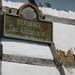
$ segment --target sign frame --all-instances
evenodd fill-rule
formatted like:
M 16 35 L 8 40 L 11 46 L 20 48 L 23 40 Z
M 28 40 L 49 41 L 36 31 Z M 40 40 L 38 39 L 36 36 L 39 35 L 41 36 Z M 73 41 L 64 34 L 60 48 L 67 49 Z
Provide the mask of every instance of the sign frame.
M 13 16 L 14 17 L 20 18 L 20 13 L 21 13 L 21 11 L 24 7 L 26 7 L 25 3 L 23 6 L 19 9 L 19 15 L 13 15 L 9 13 L 4 12 L 4 25 L 3 25 L 3 36 L 8 38 L 7 38 L 20 39 L 20 40 L 34 41 L 34 42 L 47 43 L 47 44 L 53 43 L 53 25 L 52 25 L 52 22 L 46 22 L 46 21 L 42 21 L 42 20 L 41 21 L 39 15 L 38 11 L 36 11 L 38 13 L 37 22 L 48 23 L 51 24 L 51 36 L 50 37 L 51 37 L 51 40 L 39 39 L 38 38 L 37 39 L 35 37 L 21 37 L 21 36 L 15 36 L 15 35 L 6 35 L 6 31 L 5 30 L 6 30 L 6 16 L 8 15 L 8 16 Z M 36 7 L 30 4 L 28 4 L 27 6 L 32 6 L 35 9 Z M 35 8 L 34 7 L 35 7 Z M 36 10 L 37 10 L 37 9 Z

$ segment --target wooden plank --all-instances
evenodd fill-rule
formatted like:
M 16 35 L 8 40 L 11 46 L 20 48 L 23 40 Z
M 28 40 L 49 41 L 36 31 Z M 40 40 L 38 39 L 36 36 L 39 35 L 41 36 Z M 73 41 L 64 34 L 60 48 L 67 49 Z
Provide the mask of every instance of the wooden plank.
M 14 8 L 11 8 L 9 11 L 9 13 L 12 13 L 13 15 L 17 15 L 18 9 Z
M 60 73 L 60 75 L 66 75 L 64 69 L 62 65 L 57 67 Z
M 36 58 L 24 56 L 15 55 L 3 54 L 2 62 L 3 61 L 10 62 L 24 64 L 28 64 L 32 65 L 45 66 L 51 66 L 49 67 L 54 66 L 56 65 L 54 63 L 53 60 L 47 59 Z
M 56 22 L 61 23 L 68 24 L 71 25 L 69 24 L 74 25 L 75 25 L 75 19 L 71 19 L 59 17 L 49 15 L 45 15 L 45 21 L 52 22 Z
M 60 61 L 56 51 L 55 45 L 52 43 L 53 44 L 49 44 L 50 49 L 54 58 L 55 65 L 56 65 L 60 73 L 60 75 L 65 75 L 65 72 L 62 66 L 62 63 Z
M 61 63 L 57 54 L 56 49 L 54 44 L 52 43 L 53 44 L 49 44 L 50 49 L 54 58 L 54 59 L 56 66 L 60 66 Z
M 44 19 L 40 18 L 41 21 L 51 22 L 55 22 L 60 23 L 71 25 L 75 25 L 75 19 L 71 19 L 59 17 L 50 15 L 44 15 Z M 3 11 L 2 9 L 2 12 L 9 12 L 10 10 L 10 13 L 15 15 L 18 11 L 18 9 L 6 7 L 2 7 Z
M 6 7 L 2 6 L 2 12 L 6 12 L 9 13 L 10 8 L 6 6 L 4 6 Z

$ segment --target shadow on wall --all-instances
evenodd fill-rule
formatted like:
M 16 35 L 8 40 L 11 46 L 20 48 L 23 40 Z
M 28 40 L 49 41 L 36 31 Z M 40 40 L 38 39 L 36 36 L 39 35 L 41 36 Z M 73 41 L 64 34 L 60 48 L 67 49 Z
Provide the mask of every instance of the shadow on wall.
M 44 3 L 49 3 L 51 6 L 51 8 L 58 10 L 70 11 L 68 10 L 73 11 L 75 11 L 75 0 L 35 0 L 36 3 L 39 7 L 39 3 L 41 3 L 42 6 L 46 7 L 48 6 Z M 28 2 L 28 0 L 5 0 L 7 1 L 18 2 L 22 2 L 23 3 Z M 31 0 L 31 1 L 32 1 L 33 0 Z

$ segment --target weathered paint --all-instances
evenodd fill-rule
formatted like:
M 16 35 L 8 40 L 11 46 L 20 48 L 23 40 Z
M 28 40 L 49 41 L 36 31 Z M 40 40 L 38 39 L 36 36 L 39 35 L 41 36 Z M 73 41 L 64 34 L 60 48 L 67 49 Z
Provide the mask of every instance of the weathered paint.
M 51 43 L 52 41 L 52 29 L 53 31 L 52 27 L 52 23 L 50 22 L 46 22 L 42 21 L 38 20 L 40 21 L 34 20 L 27 20 L 19 18 L 19 16 L 14 16 L 13 14 L 13 16 L 8 14 L 4 14 L 4 34 L 2 34 L 6 37 L 16 38 L 19 39 L 28 40 L 40 42 L 47 43 Z

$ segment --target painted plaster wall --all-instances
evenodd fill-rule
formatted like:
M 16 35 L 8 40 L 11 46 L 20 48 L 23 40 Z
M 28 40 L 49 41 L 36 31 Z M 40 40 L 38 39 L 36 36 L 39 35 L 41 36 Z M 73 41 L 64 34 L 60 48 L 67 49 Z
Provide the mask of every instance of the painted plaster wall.
M 55 74 L 60 75 L 56 67 L 51 67 L 37 66 L 32 65 L 22 64 L 15 63 L 5 62 L 3 60 L 2 64 L 2 68 L 3 66 L 2 71 L 2 75 L 57 75 Z M 5 68 L 6 67 L 8 68 Z
M 25 55 L 33 57 L 43 58 L 48 59 L 53 59 L 53 57 L 49 49 L 48 45 L 44 44 L 34 43 L 23 41 L 12 40 L 3 38 L 2 40 L 3 48 L 3 52 L 5 53 L 14 54 L 21 55 Z M 53 31 L 54 33 L 53 34 L 54 38 L 53 39 L 56 46 L 56 48 L 60 49 L 66 52 L 68 52 L 66 51 L 70 48 L 72 48 L 72 49 L 75 54 L 75 32 L 74 34 L 75 30 L 75 26 L 70 25 L 69 27 L 67 24 L 57 23 L 54 22 L 53 24 L 54 28 L 53 26 L 54 31 Z M 42 67 L 30 66 L 29 68 L 29 65 L 19 64 L 6 62 L 2 62 L 3 64 L 2 63 L 3 70 L 2 68 L 3 75 L 8 75 L 7 73 L 8 71 L 9 75 L 11 74 L 14 75 L 25 74 L 25 73 L 29 75 L 29 74 L 32 75 L 30 74 L 35 75 L 37 72 L 37 75 L 45 75 L 43 74 L 47 75 L 51 75 L 49 74 L 54 75 L 60 75 L 57 69 L 55 68 L 57 67 L 52 67 L 54 68 L 50 67 L 49 68 L 47 67 Z M 73 69 L 69 70 L 69 67 L 67 71 L 65 67 L 65 69 L 66 75 L 75 75 L 75 68 L 71 68 Z M 56 12 L 52 12 L 54 13 L 58 14 Z M 63 4 L 63 2 L 60 3 Z M 65 7 L 65 6 L 66 5 L 62 6 Z M 68 9 L 67 6 L 66 9 Z M 65 10 L 64 7 L 63 10 Z M 64 15 L 63 12 L 62 15 Z M 57 9 L 56 11 L 58 12 Z M 59 2 L 58 0 L 57 2 Z M 70 4 L 70 1 L 69 2 Z

